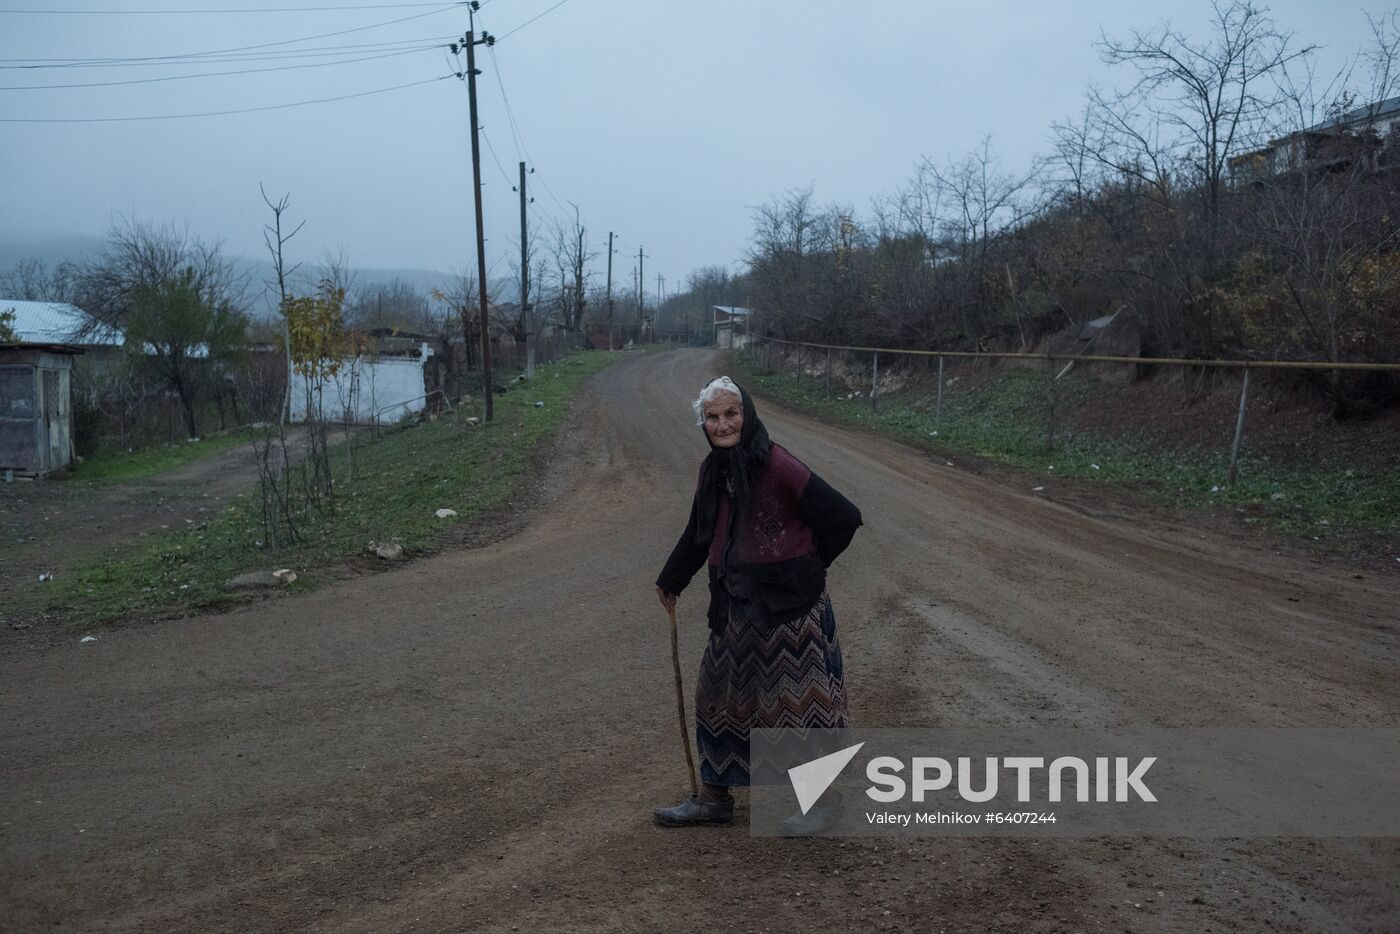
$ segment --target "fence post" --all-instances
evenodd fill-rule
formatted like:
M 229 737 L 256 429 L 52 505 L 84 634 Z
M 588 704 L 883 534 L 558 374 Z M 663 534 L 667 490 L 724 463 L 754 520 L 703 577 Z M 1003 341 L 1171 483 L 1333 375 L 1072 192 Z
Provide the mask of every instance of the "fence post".
M 801 360 L 803 344 L 797 342 L 795 354 L 795 369 L 794 376 L 798 389 L 801 385 Z
M 941 416 L 943 404 L 944 378 L 944 358 L 940 353 L 938 361 L 937 396 L 936 407 L 935 430 L 941 430 Z
M 826 356 L 825 381 L 825 397 L 828 402 L 831 398 L 831 383 L 832 351 L 828 346 Z
M 1244 377 L 1240 396 L 1237 420 L 1232 446 L 1226 482 L 1226 486 L 1233 486 L 1237 476 L 1238 454 L 1245 422 L 1246 405 L 1250 373 L 1247 363 L 1244 368 Z
M 878 352 L 874 352 L 872 360 L 872 387 L 870 396 L 872 412 L 878 411 L 877 397 L 878 389 Z
M 1047 449 L 1053 452 L 1055 445 L 1056 423 L 1056 399 L 1054 363 L 1054 358 L 1047 350 L 1047 370 L 1048 388 L 1047 392 L 1048 408 Z

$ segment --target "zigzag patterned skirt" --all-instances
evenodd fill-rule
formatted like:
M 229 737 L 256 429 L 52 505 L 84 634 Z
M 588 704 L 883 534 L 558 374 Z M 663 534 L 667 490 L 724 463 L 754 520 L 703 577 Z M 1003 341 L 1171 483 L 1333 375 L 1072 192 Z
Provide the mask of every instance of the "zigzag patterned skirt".
M 803 618 L 772 626 L 756 625 L 731 613 L 724 632 L 712 632 L 702 659 L 695 699 L 697 744 L 702 782 L 713 785 L 734 786 L 749 785 L 749 733 L 751 729 L 789 727 L 845 728 L 849 725 L 842 658 L 829 596 L 825 592 Z

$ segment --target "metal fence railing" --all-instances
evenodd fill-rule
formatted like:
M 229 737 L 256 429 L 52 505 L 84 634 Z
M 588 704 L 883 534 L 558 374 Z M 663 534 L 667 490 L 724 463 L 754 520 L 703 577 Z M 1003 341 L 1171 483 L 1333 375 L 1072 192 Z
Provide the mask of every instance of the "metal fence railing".
M 774 348 L 779 349 L 779 365 L 786 365 L 784 353 L 791 357 L 794 373 L 800 381 L 804 373 L 815 369 L 821 374 L 826 399 L 832 398 L 833 354 L 869 356 L 869 401 L 872 411 L 878 411 L 880 399 L 880 365 L 882 355 L 887 362 L 903 357 L 937 361 L 937 383 L 934 418 L 936 426 L 942 419 L 945 385 L 945 360 L 991 361 L 996 360 L 1016 360 L 1045 366 L 1046 376 L 1047 446 L 1054 448 L 1056 427 L 1056 382 L 1079 364 L 1125 364 L 1146 367 L 1170 367 L 1209 370 L 1237 370 L 1243 373 L 1225 484 L 1233 484 L 1236 479 L 1241 441 L 1244 435 L 1251 371 L 1260 370 L 1358 371 L 1400 373 L 1400 363 L 1361 363 L 1314 361 L 1276 361 L 1169 358 L 1092 354 L 917 350 L 828 344 L 784 340 L 754 335 L 749 350 L 767 371 L 774 370 Z

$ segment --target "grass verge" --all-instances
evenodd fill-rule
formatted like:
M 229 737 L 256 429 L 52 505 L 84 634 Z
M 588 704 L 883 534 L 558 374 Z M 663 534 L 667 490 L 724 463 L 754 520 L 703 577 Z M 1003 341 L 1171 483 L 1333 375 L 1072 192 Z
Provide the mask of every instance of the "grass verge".
M 316 570 L 365 554 L 369 541 L 400 543 L 406 556 L 422 552 L 446 535 L 451 524 L 466 522 L 504 500 L 522 476 L 532 451 L 563 423 L 570 399 L 583 380 L 617 359 L 607 352 L 583 352 L 538 368 L 535 380 L 496 397 L 493 423 L 473 426 L 467 419 L 477 414 L 475 408 L 384 431 L 378 439 L 360 438 L 331 447 L 336 493 L 333 506 L 310 515 L 300 524 L 300 543 L 274 550 L 264 547 L 258 490 L 243 494 L 216 518 L 177 532 L 163 534 L 115 557 L 82 563 L 57 582 L 50 608 L 79 623 L 96 624 L 141 616 L 157 616 L 228 605 L 241 599 L 223 587 L 228 578 L 254 570 L 296 569 L 298 580 L 286 590 L 307 591 L 317 584 Z M 434 513 L 441 508 L 455 509 L 457 516 L 438 520 Z
M 933 398 L 912 394 L 882 398 L 877 411 L 872 411 L 868 396 L 826 398 L 824 388 L 789 374 L 763 371 L 752 358 L 740 355 L 736 366 L 746 380 L 765 392 L 807 411 L 851 425 L 862 425 L 935 453 L 963 452 L 1025 470 L 1033 487 L 1060 477 L 1114 484 L 1163 505 L 1243 514 L 1245 522 L 1258 522 L 1294 537 L 1330 544 L 1354 554 L 1392 550 L 1400 536 L 1400 471 L 1359 468 L 1341 458 L 1321 456 L 1314 463 L 1283 463 L 1242 453 L 1235 484 L 1227 486 L 1228 452 L 1222 449 L 1163 450 L 1141 438 L 1126 436 L 1107 437 L 1063 427 L 1074 408 L 1104 398 L 1105 386 L 1072 374 L 1057 383 L 1056 404 L 1063 420 L 1053 450 L 1047 445 L 1045 379 L 1040 374 L 1019 370 L 1005 372 L 989 385 L 967 392 L 945 394 L 941 417 L 936 417 Z
M 253 435 L 245 426 L 193 440 L 184 440 L 130 452 L 105 452 L 88 457 L 69 469 L 69 477 L 75 480 L 90 481 L 122 481 L 138 479 L 164 472 L 242 444 L 248 444 Z

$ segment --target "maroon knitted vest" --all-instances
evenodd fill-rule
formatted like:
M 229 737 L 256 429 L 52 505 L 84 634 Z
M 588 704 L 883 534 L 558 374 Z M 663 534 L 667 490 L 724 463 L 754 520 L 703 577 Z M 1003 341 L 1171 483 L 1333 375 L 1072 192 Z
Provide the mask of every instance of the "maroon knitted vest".
M 816 541 L 812 530 L 799 516 L 798 503 L 811 475 L 809 468 L 775 442 L 771 447 L 768 459 L 758 478 L 749 515 L 740 519 L 734 555 L 730 556 L 733 564 L 756 564 L 777 562 L 816 553 Z M 711 542 L 708 560 L 711 565 L 721 565 L 727 545 L 732 498 L 725 493 L 720 499 L 717 511 L 715 534 Z

